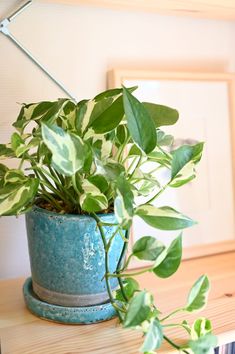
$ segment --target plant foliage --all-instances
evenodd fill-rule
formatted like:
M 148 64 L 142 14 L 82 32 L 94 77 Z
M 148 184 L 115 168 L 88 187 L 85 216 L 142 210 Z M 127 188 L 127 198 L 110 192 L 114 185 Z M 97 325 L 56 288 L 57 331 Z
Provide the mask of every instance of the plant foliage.
M 215 338 L 212 334 L 210 321 L 203 318 L 196 320 L 191 328 L 186 322 L 170 326 L 182 326 L 190 336 L 188 343 L 183 347 L 175 343 L 164 334 L 165 322 L 178 311 L 192 312 L 200 310 L 206 303 L 210 283 L 206 276 L 200 276 L 190 291 L 186 305 L 163 318 L 154 301 L 153 296 L 146 290 L 141 290 L 138 283 L 133 276 L 150 271 L 154 276 L 166 278 L 175 273 L 180 265 L 182 253 L 182 239 L 181 234 L 167 246 L 152 236 L 144 236 L 135 243 L 129 256 L 125 259 L 128 242 L 128 233 L 134 217 L 139 217 L 152 227 L 162 230 L 182 230 L 192 226 L 195 222 L 183 213 L 168 206 L 156 207 L 153 203 L 166 188 L 177 188 L 191 181 L 195 176 L 195 167 L 202 155 L 203 143 L 180 146 L 177 150 L 172 149 L 173 137 L 164 133 L 160 127 L 175 124 L 178 119 L 178 111 L 172 108 L 147 102 L 142 103 L 133 94 L 134 88 L 121 88 L 103 92 L 92 99 L 83 100 L 77 103 L 68 99 L 59 99 L 53 102 L 46 102 L 23 104 L 14 126 L 17 130 L 12 135 L 10 143 L 0 145 L 0 159 L 15 159 L 19 168 L 11 169 L 0 163 L 0 216 L 17 215 L 27 212 L 36 202 L 40 206 L 61 214 L 68 213 L 77 214 L 88 213 L 95 218 L 103 241 L 106 260 L 105 280 L 110 299 L 115 308 L 124 327 L 142 329 L 144 336 L 144 342 L 140 350 L 145 353 L 153 353 L 165 340 L 182 352 L 209 353 L 216 344 Z M 108 265 L 108 253 L 113 239 L 120 233 L 125 241 L 121 259 L 115 273 L 110 273 Z M 97 213 L 114 212 L 116 216 L 116 230 L 108 242 L 105 237 L 102 223 Z M 133 258 L 153 262 L 150 266 L 134 273 L 125 272 Z M 113 276 L 118 278 L 120 288 L 113 294 L 110 288 L 109 281 Z M 162 185 L 157 174 L 163 170 L 168 171 L 168 180 Z M 150 163 L 154 170 L 147 173 L 143 167 Z M 140 196 L 148 197 L 146 202 L 141 204 L 137 202 Z

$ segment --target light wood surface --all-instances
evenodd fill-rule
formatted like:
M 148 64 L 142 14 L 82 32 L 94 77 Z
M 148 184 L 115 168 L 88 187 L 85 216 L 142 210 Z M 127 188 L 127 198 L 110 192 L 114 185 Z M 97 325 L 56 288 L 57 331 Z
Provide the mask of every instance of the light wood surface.
M 120 328 L 116 319 L 93 325 L 63 325 L 49 322 L 37 318 L 28 312 L 24 304 L 21 290 L 24 279 L 0 280 L 0 334 L 2 350 L 2 354 L 112 354 L 137 354 L 142 340 L 140 333 Z M 188 291 L 195 280 L 203 273 L 207 273 L 212 283 L 212 288 L 206 309 L 202 311 L 201 316 L 206 316 L 212 320 L 214 327 L 214 331 L 218 336 L 220 345 L 235 341 L 235 252 L 225 254 L 184 261 L 176 274 L 169 279 L 164 280 L 156 278 L 150 274 L 138 277 L 142 285 L 154 293 L 156 305 L 165 313 L 185 304 Z M 184 334 L 179 329 L 169 330 L 168 335 L 178 343 L 184 341 Z M 193 315 L 186 314 L 178 316 L 178 320 L 185 318 L 191 322 L 199 314 Z M 158 353 L 173 353 L 174 351 L 166 343 Z
M 109 8 L 120 9 L 137 10 L 154 12 L 166 15 L 174 15 L 187 16 L 200 17 L 222 19 L 235 20 L 235 1 L 233 0 L 186 0 L 39 0 L 37 1 L 46 2 L 68 4 L 81 4 L 90 5 Z

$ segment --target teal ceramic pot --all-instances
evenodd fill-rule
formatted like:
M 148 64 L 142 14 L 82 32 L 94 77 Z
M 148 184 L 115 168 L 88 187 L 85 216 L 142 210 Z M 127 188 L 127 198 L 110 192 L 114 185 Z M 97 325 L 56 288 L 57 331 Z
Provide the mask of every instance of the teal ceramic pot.
M 108 299 L 105 281 L 103 278 L 105 271 L 105 257 L 103 245 L 100 233 L 95 220 L 91 216 L 85 215 L 61 215 L 35 206 L 31 211 L 26 214 L 26 222 L 30 260 L 32 276 L 32 285 L 34 293 L 42 300 L 51 304 L 69 307 L 85 307 L 107 303 Z M 117 234 L 113 241 L 109 254 L 109 267 L 111 272 L 115 271 L 123 246 L 123 241 L 120 235 Z M 101 220 L 107 223 L 112 223 L 116 222 L 114 214 L 99 214 Z M 107 242 L 115 230 L 115 226 L 106 226 L 104 229 Z M 110 283 L 113 290 L 117 287 L 117 279 L 111 278 Z

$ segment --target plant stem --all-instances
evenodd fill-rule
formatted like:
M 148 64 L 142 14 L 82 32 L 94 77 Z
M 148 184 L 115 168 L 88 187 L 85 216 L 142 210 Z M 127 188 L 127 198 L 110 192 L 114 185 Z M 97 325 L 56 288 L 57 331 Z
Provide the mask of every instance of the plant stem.
M 171 183 L 171 179 L 169 182 L 160 189 L 160 191 L 148 200 L 144 205 L 152 203 L 152 202 L 162 194 L 169 185 Z
M 42 198 L 46 200 L 50 203 L 54 205 L 55 207 L 61 211 L 63 210 L 63 209 L 60 204 L 56 201 L 57 200 L 50 195 L 52 194 L 47 193 L 44 189 L 42 192 Z
M 179 350 L 183 351 L 185 353 L 189 354 L 189 352 L 187 350 L 183 349 L 171 340 L 166 336 L 164 334 L 163 338 L 172 346 L 176 349 Z
M 91 214 L 96 221 L 99 229 L 103 244 L 105 255 L 105 279 L 107 291 L 110 299 L 110 301 L 113 306 L 117 311 L 120 321 L 122 321 L 122 318 L 119 312 L 119 311 L 123 312 L 123 309 L 122 309 L 116 304 L 112 294 L 112 291 L 110 286 L 108 277 L 109 271 L 109 263 L 107 245 L 106 238 L 104 232 L 103 228 L 102 228 L 100 219 L 98 217 L 95 213 L 93 213 Z
M 118 232 L 119 231 L 119 227 L 117 227 L 117 228 L 113 233 L 108 242 L 107 244 L 106 242 L 107 251 L 108 251 L 114 238 Z
M 102 222 L 101 220 L 100 225 L 103 226 L 117 226 L 120 224 L 116 223 L 110 223 Z
M 131 170 L 138 157 L 139 156 L 135 156 L 129 166 L 127 170 L 127 174 L 130 173 Z
M 162 322 L 173 316 L 175 314 L 181 311 L 183 311 L 183 308 L 179 308 L 175 310 L 159 321 Z
M 140 271 L 133 273 L 122 273 L 118 274 L 110 273 L 107 275 L 110 277 L 114 277 L 118 278 L 123 277 L 130 277 L 140 275 L 144 273 L 152 270 L 152 267 L 148 267 L 148 268 L 143 269 Z
M 138 162 L 132 172 L 129 178 L 130 179 L 131 179 L 138 168 L 141 164 L 142 156 L 139 156 L 139 158 Z
M 132 257 L 133 257 L 133 254 L 130 254 L 128 257 L 126 262 L 124 266 L 121 270 L 122 271 L 126 270 L 128 267 Z
M 124 242 L 121 254 L 117 265 L 116 272 L 118 274 L 120 274 L 121 269 L 123 261 L 123 260 L 125 257 L 128 245 L 129 235 L 130 235 L 130 231 L 129 228 L 126 232 L 125 239 L 128 241 L 124 241 Z M 125 291 L 122 278 L 121 277 L 117 277 L 118 281 L 123 298 L 128 302 L 128 299 L 125 293 Z

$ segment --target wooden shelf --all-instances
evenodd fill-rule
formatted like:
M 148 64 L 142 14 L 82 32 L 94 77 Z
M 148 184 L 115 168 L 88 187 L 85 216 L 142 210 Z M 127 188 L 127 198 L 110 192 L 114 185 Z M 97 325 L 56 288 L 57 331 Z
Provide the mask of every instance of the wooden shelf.
M 91 5 L 100 7 L 122 9 L 137 10 L 154 12 L 167 15 L 178 15 L 220 19 L 235 20 L 235 0 L 166 0 L 38 0 L 43 2 L 69 4 L 80 4 Z
M 31 314 L 25 307 L 21 290 L 24 279 L 0 281 L 0 333 L 2 353 L 17 354 L 62 354 L 66 353 L 87 354 L 118 354 L 122 353 L 137 354 L 142 341 L 141 334 L 135 331 L 125 330 L 119 327 L 116 319 L 93 325 L 63 325 L 49 322 L 38 318 Z M 155 296 L 157 306 L 163 311 L 163 315 L 184 304 L 189 290 L 195 280 L 202 274 L 206 272 L 211 280 L 212 287 L 207 307 L 200 314 L 192 315 L 183 314 L 176 318 L 181 320 L 186 319 L 191 323 L 195 317 L 206 316 L 212 320 L 214 331 L 218 336 L 220 345 L 235 341 L 235 251 L 230 253 L 196 259 L 183 262 L 177 273 L 169 279 L 158 279 L 151 274 L 138 277 L 142 286 L 151 291 Z M 185 340 L 184 333 L 179 329 L 171 329 L 168 333 L 169 337 L 178 343 Z M 165 344 L 158 354 L 177 353 L 166 344 Z

